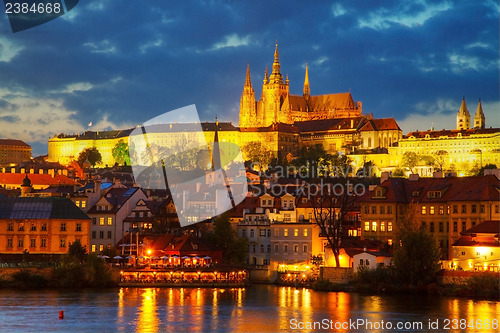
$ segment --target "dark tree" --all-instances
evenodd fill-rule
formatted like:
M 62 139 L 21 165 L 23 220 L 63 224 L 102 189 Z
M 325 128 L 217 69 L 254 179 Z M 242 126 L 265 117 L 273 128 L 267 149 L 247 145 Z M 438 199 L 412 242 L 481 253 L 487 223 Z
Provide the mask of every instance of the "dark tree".
M 310 185 L 309 193 L 311 193 L 312 186 L 320 186 L 318 193 L 311 197 L 311 204 L 313 208 L 315 222 L 320 227 L 320 235 L 326 238 L 329 246 L 333 253 L 335 258 L 336 266 L 340 268 L 340 261 L 339 257 L 342 239 L 346 237 L 345 228 L 348 222 L 348 213 L 354 208 L 355 200 L 353 193 L 347 183 L 336 183 L 316 184 Z
M 77 259 L 80 263 L 83 263 L 86 259 L 87 251 L 85 247 L 81 244 L 80 240 L 76 240 L 76 241 L 72 243 L 69 245 L 68 254 L 73 257 Z
M 227 212 L 215 218 L 214 227 L 214 232 L 208 238 L 224 251 L 223 256 L 224 261 L 226 264 L 241 265 L 245 263 L 248 251 L 247 240 L 246 238 L 238 238 L 229 220 L 229 213 Z
M 88 161 L 91 165 L 93 167 L 98 164 L 102 164 L 102 157 L 100 153 L 97 148 L 93 147 L 88 147 L 90 148 L 85 148 L 79 155 L 77 161 L 78 163 L 82 168 L 85 161 Z

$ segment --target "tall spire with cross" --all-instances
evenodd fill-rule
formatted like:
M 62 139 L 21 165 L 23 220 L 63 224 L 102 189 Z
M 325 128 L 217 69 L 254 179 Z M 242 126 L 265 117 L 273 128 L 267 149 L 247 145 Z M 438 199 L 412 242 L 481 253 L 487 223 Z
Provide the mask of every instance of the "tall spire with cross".
M 272 73 L 270 77 L 270 82 L 272 83 L 276 83 L 283 84 L 283 77 L 280 72 L 279 54 L 278 49 L 278 44 L 276 41 L 276 46 L 274 56 L 274 60 L 272 68 Z
M 304 82 L 303 95 L 305 98 L 309 98 L 310 94 L 310 90 L 308 74 L 308 64 L 306 61 L 305 74 L 305 78 Z

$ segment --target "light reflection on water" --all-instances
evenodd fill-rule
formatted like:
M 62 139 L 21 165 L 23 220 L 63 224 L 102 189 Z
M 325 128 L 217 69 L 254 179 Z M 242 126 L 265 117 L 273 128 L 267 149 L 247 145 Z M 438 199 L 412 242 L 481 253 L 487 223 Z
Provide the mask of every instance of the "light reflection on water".
M 336 322 L 363 319 L 375 322 L 386 321 L 422 321 L 426 332 L 428 320 L 440 320 L 442 325 L 444 319 L 491 320 L 497 318 L 500 311 L 500 302 L 425 296 L 396 296 L 317 292 L 306 289 L 258 285 L 247 288 L 221 289 L 213 288 L 126 288 L 96 291 L 88 290 L 78 292 L 70 291 L 22 291 L 0 290 L 0 332 L 66 332 L 70 331 L 89 332 L 150 332 L 193 331 L 203 332 L 212 331 L 230 332 L 291 331 L 290 320 L 295 319 L 299 322 L 319 322 L 326 319 Z M 369 332 L 377 330 L 340 328 L 332 331 L 341 332 Z M 65 317 L 62 321 L 58 319 L 59 310 L 65 310 Z M 467 329 L 466 332 L 491 332 L 496 330 L 479 330 Z M 447 332 L 459 332 L 462 330 L 447 330 Z

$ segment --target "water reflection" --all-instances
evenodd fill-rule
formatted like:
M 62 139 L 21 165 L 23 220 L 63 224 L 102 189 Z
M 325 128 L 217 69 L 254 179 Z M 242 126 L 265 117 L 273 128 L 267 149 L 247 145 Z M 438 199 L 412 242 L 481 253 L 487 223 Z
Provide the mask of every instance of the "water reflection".
M 256 286 L 248 289 L 242 288 L 225 289 L 211 288 L 154 288 L 122 289 L 118 292 L 116 324 L 121 325 L 131 321 L 131 313 L 127 310 L 139 303 L 136 313 L 134 330 L 144 332 L 173 331 L 183 330 L 196 331 L 266 331 L 291 330 L 293 322 L 302 324 L 303 331 L 316 331 L 326 326 L 313 326 L 328 323 L 331 329 L 338 332 L 353 332 L 352 328 L 341 324 L 353 320 L 362 319 L 372 322 L 421 322 L 427 329 L 430 321 L 439 321 L 440 328 L 444 329 L 446 319 L 455 318 L 475 322 L 493 321 L 500 310 L 500 302 L 420 296 L 404 296 L 362 295 L 351 293 L 318 292 L 290 287 Z M 453 322 L 449 322 L 449 332 L 464 331 L 453 326 Z M 359 328 L 355 332 L 366 332 L 371 330 Z
M 117 290 L 83 291 L 79 292 L 59 291 L 10 291 L 0 290 L 0 320 L 2 324 L 2 332 L 38 331 L 43 327 L 55 332 L 81 331 L 86 332 L 100 331 L 117 332 L 177 332 L 181 331 L 258 332 L 292 331 L 291 320 L 302 324 L 304 328 L 295 331 L 317 331 L 321 328 L 307 329 L 307 323 L 343 323 L 360 318 L 372 321 L 413 322 L 418 321 L 424 323 L 423 331 L 472 332 L 486 332 L 499 331 L 497 322 L 496 330 L 491 324 L 500 312 L 500 302 L 463 299 L 432 296 L 378 295 L 374 296 L 351 293 L 317 292 L 306 289 L 258 285 L 246 288 L 222 289 L 210 288 L 124 288 Z M 445 319 L 462 319 L 469 323 L 483 323 L 483 328 L 454 328 L 451 321 L 444 329 Z M 364 328 L 351 329 L 345 326 L 337 326 L 327 331 L 344 332 L 369 332 L 374 331 Z M 439 321 L 439 329 L 428 330 L 428 321 Z M 57 319 L 58 310 L 65 310 L 65 320 Z M 491 328 L 485 329 L 484 324 L 488 320 Z
M 152 288 L 143 289 L 142 300 L 141 306 L 138 311 L 138 320 L 136 330 L 138 332 L 157 332 L 158 330 L 159 319 L 158 317 L 157 310 L 156 289 Z

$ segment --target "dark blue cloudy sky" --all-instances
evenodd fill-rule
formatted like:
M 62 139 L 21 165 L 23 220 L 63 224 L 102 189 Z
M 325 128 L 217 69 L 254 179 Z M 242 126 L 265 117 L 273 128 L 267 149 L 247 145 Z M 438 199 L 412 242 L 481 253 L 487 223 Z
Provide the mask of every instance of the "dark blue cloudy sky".
M 404 132 L 429 129 L 433 122 L 435 128 L 454 128 L 456 115 L 463 95 L 472 114 L 476 111 L 478 98 L 482 98 L 487 126 L 500 127 L 499 72 L 499 1 L 405 1 L 401 0 L 369 1 L 238 1 L 82 0 L 74 9 L 62 17 L 35 28 L 12 34 L 6 14 L 0 16 L 0 137 L 18 138 L 32 144 L 34 155 L 47 153 L 47 138 L 61 132 L 69 133 L 85 131 L 91 121 L 94 129 L 131 127 L 167 111 L 195 103 L 202 120 L 213 120 L 216 113 L 220 119 L 237 123 L 240 98 L 245 77 L 246 65 L 250 64 L 253 85 L 259 97 L 265 66 L 272 66 L 275 40 L 278 40 L 282 73 L 289 75 L 291 93 L 302 94 L 305 61 L 309 63 L 311 95 L 351 91 L 354 99 L 363 102 L 364 113 L 373 113 L 375 117 L 395 117 Z

